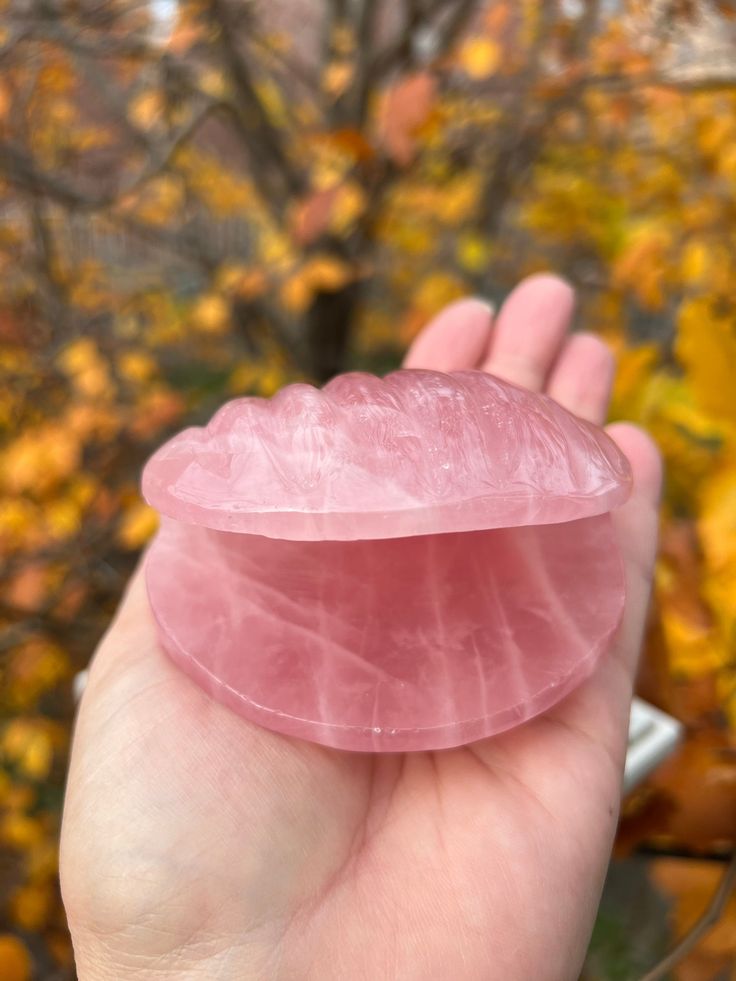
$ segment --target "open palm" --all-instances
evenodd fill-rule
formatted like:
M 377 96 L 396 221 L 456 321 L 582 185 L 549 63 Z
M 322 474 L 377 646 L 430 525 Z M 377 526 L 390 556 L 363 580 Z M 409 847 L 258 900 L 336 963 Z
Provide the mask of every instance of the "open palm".
M 81 980 L 194 978 L 443 981 L 576 978 L 592 926 L 617 817 L 631 688 L 645 615 L 654 553 L 660 476 L 658 455 L 647 437 L 630 425 L 610 430 L 635 469 L 634 496 L 614 515 L 627 568 L 628 605 L 615 647 L 591 679 L 551 711 L 508 733 L 458 749 L 434 753 L 370 755 L 334 751 L 257 728 L 209 699 L 160 652 L 139 573 L 93 662 L 77 725 L 64 817 L 61 860 L 62 885 Z M 533 389 L 544 389 L 573 412 L 600 423 L 605 416 L 614 364 L 604 344 L 589 335 L 567 336 L 573 301 L 569 286 L 548 275 L 523 281 L 494 320 L 487 306 L 471 299 L 449 307 L 422 333 L 407 356 L 407 366 L 445 370 L 478 367 Z

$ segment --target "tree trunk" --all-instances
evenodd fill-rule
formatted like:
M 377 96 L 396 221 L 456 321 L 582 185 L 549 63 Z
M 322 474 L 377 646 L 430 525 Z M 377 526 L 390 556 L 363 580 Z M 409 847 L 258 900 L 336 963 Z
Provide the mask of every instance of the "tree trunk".
M 307 370 L 320 385 L 345 369 L 360 290 L 360 284 L 352 283 L 335 292 L 318 293 L 306 315 Z

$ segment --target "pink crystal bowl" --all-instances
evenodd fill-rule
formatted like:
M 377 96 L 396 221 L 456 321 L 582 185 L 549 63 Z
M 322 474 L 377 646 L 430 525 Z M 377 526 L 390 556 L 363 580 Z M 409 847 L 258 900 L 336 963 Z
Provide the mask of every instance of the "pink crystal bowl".
M 479 372 L 440 373 L 401 371 L 383 381 L 363 374 L 341 376 L 320 392 L 307 386 L 290 386 L 272 400 L 243 399 L 224 407 L 205 430 L 186 430 L 154 455 L 143 476 L 145 496 L 166 515 L 145 562 L 149 596 L 164 651 L 203 689 L 251 721 L 280 732 L 341 749 L 373 751 L 437 750 L 470 742 L 508 729 L 551 707 L 589 675 L 608 646 L 622 614 L 625 582 L 609 509 L 629 494 L 629 466 L 609 437 L 549 401 Z

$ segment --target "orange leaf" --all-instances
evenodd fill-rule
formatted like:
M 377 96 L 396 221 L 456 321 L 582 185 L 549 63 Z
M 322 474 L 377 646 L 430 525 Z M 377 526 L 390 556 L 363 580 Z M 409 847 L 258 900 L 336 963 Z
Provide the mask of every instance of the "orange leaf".
M 349 158 L 355 163 L 362 163 L 374 159 L 376 154 L 374 148 L 360 131 L 350 128 L 343 128 L 331 131 L 315 133 L 308 137 L 308 142 L 333 150 Z
M 338 235 L 347 231 L 353 226 L 356 219 L 365 212 L 366 204 L 365 196 L 360 186 L 355 182 L 348 182 L 315 192 L 296 206 L 292 216 L 295 240 L 302 246 L 310 244 L 327 232 L 332 232 Z
M 10 934 L 0 934 L 0 975 L 4 981 L 29 981 L 32 971 L 32 964 L 29 952 L 20 939 Z
M 736 825 L 736 751 L 729 745 L 727 736 L 713 730 L 692 733 L 678 751 L 663 764 L 650 780 L 650 787 L 670 803 L 670 812 L 656 833 L 666 835 L 670 842 L 674 841 L 683 847 L 701 849 L 723 848 L 733 844 Z
M 654 882 L 675 900 L 674 917 L 678 939 L 686 934 L 710 903 L 723 873 L 723 869 L 713 862 L 663 858 L 650 863 L 651 872 Z M 702 953 L 736 957 L 736 894 L 732 894 L 718 922 L 699 943 L 698 950 Z
M 174 30 L 167 44 L 168 49 L 175 55 L 183 55 L 188 51 L 196 44 L 201 41 L 203 32 L 201 27 L 196 24 L 183 22 L 179 24 Z
M 9 602 L 17 608 L 31 612 L 40 609 L 48 593 L 49 583 L 48 569 L 45 563 L 28 561 L 5 585 L 6 594 Z
M 379 129 L 380 140 L 390 157 L 397 163 L 403 166 L 408 166 L 416 156 L 417 149 L 416 136 L 418 131 L 429 118 L 436 100 L 437 84 L 435 78 L 427 72 L 420 72 L 405 77 L 385 93 L 381 107 Z
M 10 87 L 4 82 L 0 82 L 0 119 L 5 119 L 12 104 L 12 97 Z
M 325 190 L 316 192 L 296 205 L 292 218 L 295 240 L 302 246 L 312 243 L 326 231 L 329 225 L 332 209 L 338 194 L 338 187 L 334 186 Z

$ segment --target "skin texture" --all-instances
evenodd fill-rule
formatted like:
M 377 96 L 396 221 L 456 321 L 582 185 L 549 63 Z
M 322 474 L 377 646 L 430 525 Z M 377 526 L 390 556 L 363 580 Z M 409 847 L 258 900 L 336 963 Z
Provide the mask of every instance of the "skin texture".
M 615 646 L 592 678 L 550 712 L 504 735 L 446 752 L 375 756 L 332 751 L 257 728 L 208 699 L 159 650 L 140 574 L 135 575 L 114 622 L 96 653 L 76 728 L 60 845 L 62 886 L 81 981 L 140 979 L 279 979 L 440 981 L 563 981 L 577 977 L 589 939 L 617 820 L 630 698 L 650 589 L 661 475 L 658 453 L 646 434 L 627 424 L 609 430 L 631 461 L 636 483 L 631 500 L 614 514 L 628 579 L 628 605 Z M 599 423 L 605 416 L 614 367 L 609 350 L 592 335 L 567 336 L 574 300 L 571 289 L 557 277 L 535 276 L 520 284 L 495 317 L 487 304 L 471 299 L 452 304 L 425 329 L 406 356 L 406 366 L 444 369 L 479 367 L 534 389 L 544 389 L 570 410 Z

